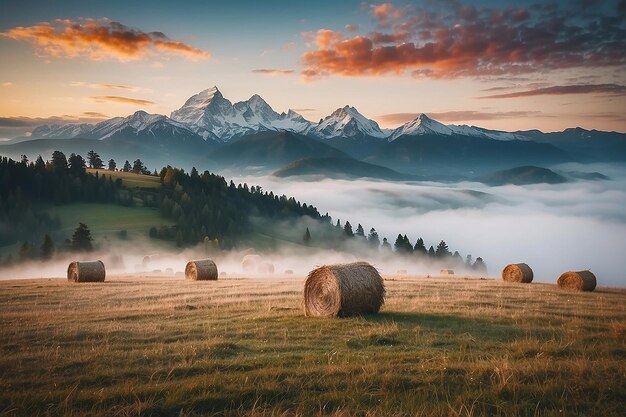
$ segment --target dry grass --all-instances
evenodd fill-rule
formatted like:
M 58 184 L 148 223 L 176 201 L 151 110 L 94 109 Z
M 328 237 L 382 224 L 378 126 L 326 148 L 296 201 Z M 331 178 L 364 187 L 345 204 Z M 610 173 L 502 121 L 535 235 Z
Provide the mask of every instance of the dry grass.
M 406 278 L 387 281 L 387 301 L 377 316 L 336 319 L 303 317 L 302 294 L 304 279 L 276 280 L 228 279 L 204 282 L 130 277 L 107 277 L 106 283 L 73 285 L 63 280 L 0 281 L 0 416 L 64 415 L 81 416 L 199 415 L 260 416 L 623 416 L 626 410 L 626 291 L 601 288 L 592 293 L 571 293 L 543 284 L 527 285 L 457 279 Z

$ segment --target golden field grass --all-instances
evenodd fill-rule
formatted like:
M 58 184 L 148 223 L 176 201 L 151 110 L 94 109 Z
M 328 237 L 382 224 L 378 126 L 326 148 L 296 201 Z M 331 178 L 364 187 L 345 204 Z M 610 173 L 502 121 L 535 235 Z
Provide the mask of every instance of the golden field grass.
M 117 179 L 122 179 L 122 184 L 126 187 L 132 188 L 136 187 L 141 188 L 160 188 L 161 186 L 160 177 L 121 171 L 112 171 L 105 169 L 98 169 L 88 168 L 87 172 L 95 175 L 96 173 L 102 176 L 111 177 L 114 181 Z
M 626 414 L 626 290 L 601 288 L 592 293 L 572 293 L 544 284 L 517 284 L 456 278 L 392 277 L 386 280 L 387 300 L 379 315 L 339 319 L 307 318 L 302 313 L 303 279 L 227 279 L 211 282 L 194 282 L 172 277 L 115 276 L 100 284 L 72 284 L 60 279 L 0 281 L 0 416 L 66 415 L 71 416 L 293 416 L 622 416 Z

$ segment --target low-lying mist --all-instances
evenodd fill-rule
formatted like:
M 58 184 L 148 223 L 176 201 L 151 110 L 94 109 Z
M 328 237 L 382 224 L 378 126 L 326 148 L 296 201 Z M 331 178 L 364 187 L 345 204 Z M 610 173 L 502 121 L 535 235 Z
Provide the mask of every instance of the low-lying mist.
M 392 245 L 398 233 L 407 234 L 413 244 L 419 236 L 423 238 L 427 247 L 444 239 L 452 251 L 458 250 L 464 258 L 467 254 L 484 257 L 491 275 L 497 276 L 506 264 L 514 262 L 526 262 L 533 268 L 537 282 L 554 282 L 563 271 L 589 269 L 596 274 L 600 285 L 625 287 L 626 281 L 626 167 L 618 165 L 585 165 L 567 164 L 556 168 L 568 171 L 598 171 L 610 177 L 609 181 L 579 181 L 556 185 L 541 184 L 535 185 L 490 187 L 480 183 L 445 184 L 441 183 L 389 182 L 370 180 L 336 180 L 316 178 L 284 179 L 270 176 L 235 178 L 235 182 L 245 182 L 258 185 L 279 195 L 284 194 L 315 205 L 322 214 L 326 212 L 343 223 L 348 219 L 355 229 L 360 222 L 367 231 L 374 226 L 381 238 L 386 237 Z M 392 265 L 387 270 L 395 271 Z

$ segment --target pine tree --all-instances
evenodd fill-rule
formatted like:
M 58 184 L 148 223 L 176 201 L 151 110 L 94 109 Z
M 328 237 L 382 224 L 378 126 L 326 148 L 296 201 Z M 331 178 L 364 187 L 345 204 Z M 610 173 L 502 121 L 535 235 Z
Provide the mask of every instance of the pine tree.
M 338 228 L 342 228 L 341 227 L 340 219 L 338 219 L 336 223 L 336 227 Z
M 431 245 L 428 251 L 428 256 L 431 257 L 435 257 L 435 251 L 432 245 Z
M 133 163 L 132 172 L 139 174 L 144 172 L 145 168 L 145 167 L 143 163 L 140 159 L 136 159 Z
M 473 259 L 471 254 L 469 254 L 466 256 L 466 260 L 465 263 L 466 267 L 471 268 L 473 263 Z
M 104 168 L 104 164 L 98 153 L 92 150 L 90 150 L 87 154 L 87 160 L 90 168 L 99 169 L 100 169 Z
M 72 153 L 68 159 L 68 169 L 73 175 L 80 176 L 84 175 L 86 172 L 86 163 L 82 156 L 77 154 Z
M 394 250 L 398 253 L 403 253 L 405 252 L 403 236 L 400 234 L 399 233 L 394 244 Z
M 367 239 L 369 244 L 374 248 L 378 249 L 380 245 L 380 241 L 379 236 L 377 232 L 374 228 L 371 228 Z
M 68 168 L 68 164 L 67 159 L 64 153 L 60 151 L 54 151 L 52 155 L 52 166 L 55 172 L 60 172 L 64 171 Z
M 116 163 L 113 158 L 108 161 L 108 170 L 113 171 L 117 170 L 116 169 Z
M 347 220 L 344 226 L 344 232 L 347 237 L 354 237 L 354 235 L 351 224 Z
M 362 237 L 366 236 L 364 234 L 364 230 L 361 224 L 358 224 L 355 234 L 357 236 Z
M 473 269 L 477 272 L 486 274 L 487 272 L 487 267 L 486 265 L 481 257 L 477 257 L 476 260 L 473 265 Z
M 424 243 L 423 239 L 421 238 L 422 237 L 418 238 L 414 247 L 414 253 L 418 255 L 426 255 L 428 251 L 427 250 Z
M 125 172 L 130 172 L 132 168 L 131 165 L 128 160 L 126 160 L 123 166 L 122 171 Z
M 87 225 L 81 222 L 74 232 L 71 241 L 71 246 L 74 250 L 81 251 L 89 251 L 93 250 L 91 233 Z
M 308 227 L 307 226 L 303 239 L 303 243 L 308 246 L 310 243 L 311 239 L 311 235 Z
M 383 239 L 383 243 L 382 241 L 381 247 L 383 251 L 390 251 L 392 250 L 391 246 L 386 237 L 384 238 Z
M 45 260 L 49 260 L 52 256 L 54 251 L 54 244 L 51 238 L 47 233 L 44 237 L 44 238 L 43 242 L 40 248 L 41 256 L 41 258 Z
M 449 251 L 447 244 L 442 240 L 438 245 L 435 253 L 437 257 L 443 258 L 449 256 L 451 253 Z

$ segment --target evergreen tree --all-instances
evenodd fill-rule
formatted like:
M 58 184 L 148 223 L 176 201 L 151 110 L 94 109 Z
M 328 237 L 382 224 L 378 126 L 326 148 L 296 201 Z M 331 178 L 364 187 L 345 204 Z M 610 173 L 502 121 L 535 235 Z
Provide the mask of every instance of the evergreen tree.
M 116 163 L 113 158 L 108 161 L 108 170 L 113 171 L 117 170 L 116 169 Z
M 87 160 L 90 168 L 99 169 L 100 169 L 104 168 L 104 164 L 98 153 L 92 150 L 90 150 L 87 154 Z
M 466 259 L 465 264 L 467 268 L 471 268 L 473 264 L 473 259 L 471 254 L 468 254 L 466 257 Z
M 40 171 L 44 170 L 46 165 L 40 154 L 36 160 L 35 165 L 35 166 L 38 171 Z
M 18 255 L 18 257 L 20 261 L 24 261 L 30 259 L 32 256 L 32 247 L 28 241 L 24 241 L 20 248 Z
M 54 151 L 52 155 L 52 166 L 55 172 L 62 172 L 66 170 L 68 168 L 68 164 L 67 159 L 64 153 L 60 151 Z
M 308 227 L 307 227 L 303 238 L 303 242 L 305 245 L 309 245 L 311 240 L 311 235 Z
M 128 160 L 126 160 L 123 166 L 122 171 L 125 172 L 130 172 L 132 168 L 131 165 Z
M 26 156 L 28 155 L 21 155 L 21 163 L 26 166 L 28 165 L 29 161 L 28 157 Z
M 358 224 L 355 234 L 357 236 L 361 237 L 365 237 L 364 232 L 364 230 L 361 224 Z
M 427 250 L 424 243 L 423 239 L 421 237 L 417 239 L 417 240 L 414 247 L 414 253 L 418 255 L 427 255 Z
M 73 250 L 80 251 L 89 251 L 93 250 L 91 233 L 87 225 L 81 222 L 74 232 L 71 241 L 71 246 Z
M 354 235 L 351 224 L 347 220 L 344 226 L 344 232 L 347 237 L 354 237 Z
M 341 227 L 340 219 L 338 219 L 336 223 L 336 227 L 338 228 L 342 228 Z
M 435 254 L 438 257 L 443 258 L 448 256 L 451 254 L 446 243 L 442 240 L 438 245 Z
M 487 267 L 482 258 L 477 256 L 476 260 L 473 265 L 473 269 L 477 272 L 479 273 L 486 274 L 487 272 Z
M 404 247 L 404 243 L 403 236 L 400 234 L 399 233 L 394 244 L 394 250 L 398 253 L 403 253 L 405 252 Z
M 383 239 L 383 243 L 382 241 L 381 247 L 383 251 L 390 251 L 392 250 L 391 246 L 386 237 L 384 238 Z
M 140 159 L 136 159 L 133 163 L 132 172 L 139 174 L 144 172 L 145 168 L 145 167 L 143 163 Z
M 72 153 L 68 160 L 68 164 L 70 173 L 75 176 L 81 176 L 86 173 L 86 163 L 82 156 Z
M 431 257 L 435 257 L 435 251 L 432 245 L 431 245 L 428 251 L 428 256 Z
M 43 242 L 40 248 L 41 254 L 41 258 L 45 260 L 47 260 L 51 258 L 53 254 L 54 250 L 54 244 L 49 234 L 45 234 Z
M 380 245 L 380 241 L 379 236 L 377 232 L 374 228 L 371 228 L 367 239 L 369 244 L 374 248 L 378 249 Z

